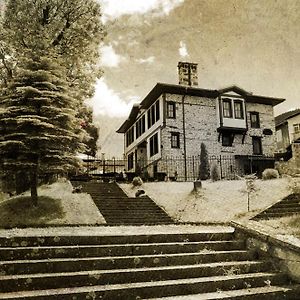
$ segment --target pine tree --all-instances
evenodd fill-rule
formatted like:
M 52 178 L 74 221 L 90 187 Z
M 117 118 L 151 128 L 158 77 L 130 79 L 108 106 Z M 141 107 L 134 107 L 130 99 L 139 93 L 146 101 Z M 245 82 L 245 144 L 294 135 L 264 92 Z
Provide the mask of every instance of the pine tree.
M 206 147 L 207 146 L 203 143 L 201 143 L 200 158 L 199 175 L 199 179 L 203 180 L 207 180 L 210 176 L 210 168 L 208 158 L 208 153 Z
M 84 140 L 84 128 L 80 128 L 80 122 L 76 117 L 85 100 L 93 95 L 95 80 L 102 74 L 98 64 L 99 56 L 99 44 L 105 35 L 100 19 L 100 4 L 95 0 L 6 0 L 5 5 L 5 11 L 1 11 L 0 34 L 0 171 L 4 171 L 9 177 L 17 179 L 30 172 L 33 201 L 36 205 L 37 198 L 36 191 L 37 174 L 67 172 L 75 163 L 73 154 L 81 148 L 80 141 Z
M 73 156 L 80 147 L 80 131 L 78 121 L 75 117 L 78 101 L 70 96 L 68 92 L 68 84 L 66 80 L 66 72 L 58 57 L 51 56 L 48 51 L 36 49 L 35 53 L 27 54 L 22 63 L 23 67 L 13 79 L 5 91 L 5 95 L 1 99 L 2 108 L 0 112 L 0 158 L 1 168 L 4 172 L 13 173 L 19 172 L 30 175 L 32 204 L 37 205 L 38 198 L 37 194 L 38 174 L 65 173 L 77 164 Z

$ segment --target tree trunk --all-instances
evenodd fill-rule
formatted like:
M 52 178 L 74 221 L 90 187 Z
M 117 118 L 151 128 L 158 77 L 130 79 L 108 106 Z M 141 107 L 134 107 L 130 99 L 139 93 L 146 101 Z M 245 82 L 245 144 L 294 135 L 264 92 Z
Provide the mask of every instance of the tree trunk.
M 38 201 L 37 186 L 38 185 L 37 172 L 36 170 L 32 170 L 31 173 L 31 198 L 33 206 L 37 207 L 36 206 L 38 205 Z

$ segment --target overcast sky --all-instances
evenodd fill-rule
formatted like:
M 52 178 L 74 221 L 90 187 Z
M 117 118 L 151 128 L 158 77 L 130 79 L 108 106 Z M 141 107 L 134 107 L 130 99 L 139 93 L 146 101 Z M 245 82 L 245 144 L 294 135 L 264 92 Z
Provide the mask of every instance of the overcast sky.
M 178 83 L 177 68 L 178 61 L 190 61 L 198 64 L 199 87 L 214 89 L 222 88 L 235 84 L 250 92 L 261 95 L 287 98 L 286 102 L 275 108 L 275 115 L 300 106 L 300 94 L 298 81 L 300 77 L 300 1 L 296 0 L 105 0 L 98 0 L 102 3 L 103 19 L 107 28 L 108 35 L 101 47 L 102 57 L 101 61 L 104 71 L 104 76 L 97 84 L 95 97 L 90 103 L 94 108 L 95 120 L 101 125 L 102 136 L 100 142 L 103 152 L 110 152 L 111 147 L 116 148 L 116 143 L 121 143 L 122 138 L 112 134 L 128 115 L 133 103 L 141 101 L 157 82 Z

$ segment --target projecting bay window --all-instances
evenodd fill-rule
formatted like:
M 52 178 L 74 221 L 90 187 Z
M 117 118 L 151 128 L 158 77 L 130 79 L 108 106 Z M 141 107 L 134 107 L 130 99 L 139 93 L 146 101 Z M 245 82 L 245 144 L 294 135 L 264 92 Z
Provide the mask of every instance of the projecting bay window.
M 233 117 L 232 110 L 232 103 L 231 99 L 223 99 L 223 117 L 227 118 L 231 118 Z
M 134 125 L 132 128 L 127 131 L 126 136 L 126 147 L 127 147 L 131 144 L 133 143 L 134 139 Z
M 149 142 L 150 148 L 150 157 L 152 157 L 153 156 L 159 152 L 158 139 L 158 133 L 155 134 L 151 137 Z

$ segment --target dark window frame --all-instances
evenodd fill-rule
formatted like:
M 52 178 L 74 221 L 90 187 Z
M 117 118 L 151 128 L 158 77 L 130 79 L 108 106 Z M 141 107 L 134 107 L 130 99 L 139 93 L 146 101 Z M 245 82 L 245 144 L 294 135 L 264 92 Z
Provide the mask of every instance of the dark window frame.
M 126 133 L 126 147 L 127 147 L 133 143 L 135 139 L 134 134 L 134 126 L 132 126 Z
M 230 133 L 223 133 L 222 136 L 222 146 L 227 147 L 232 147 L 233 145 L 233 135 Z
M 131 153 L 127 156 L 127 164 L 128 170 L 130 170 L 134 168 L 134 154 L 133 152 Z
M 250 112 L 250 124 L 251 128 L 260 128 L 260 120 L 259 113 L 257 112 Z M 252 117 L 254 117 L 255 115 L 256 119 L 257 120 L 253 120 Z
M 231 99 L 227 98 L 223 99 L 222 101 L 223 117 L 226 118 L 233 118 L 232 101 Z M 226 107 L 225 109 L 225 104 L 229 104 L 228 110 Z M 229 114 L 226 113 L 228 112 Z
M 155 133 L 149 140 L 150 150 L 149 148 L 150 152 L 150 157 L 151 157 L 159 153 L 158 137 L 158 133 Z
M 171 132 L 171 148 L 175 149 L 179 149 L 180 147 L 180 133 L 178 132 Z
M 243 120 L 244 118 L 244 102 L 241 100 L 234 100 L 234 118 L 237 119 Z M 240 116 L 237 116 L 237 111 L 240 112 Z M 238 107 L 239 109 L 236 108 Z
M 168 101 L 167 104 L 167 118 L 172 119 L 176 119 L 176 103 L 172 101 Z
M 263 154 L 262 145 L 262 138 L 260 137 L 252 137 L 252 141 L 253 153 L 255 155 L 261 155 Z

